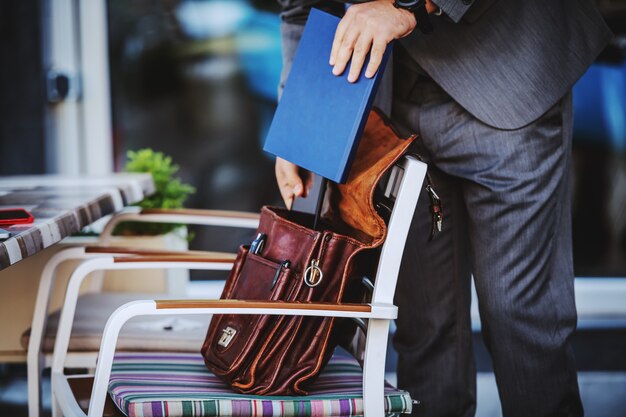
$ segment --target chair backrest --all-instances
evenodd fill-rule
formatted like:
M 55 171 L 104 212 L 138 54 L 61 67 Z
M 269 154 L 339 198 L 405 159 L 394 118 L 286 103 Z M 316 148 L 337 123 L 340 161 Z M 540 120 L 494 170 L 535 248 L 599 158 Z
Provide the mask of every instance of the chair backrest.
M 381 304 L 392 304 L 405 244 L 420 193 L 423 188 L 423 183 L 426 176 L 427 165 L 411 155 L 406 155 L 397 162 L 381 180 L 379 188 L 382 188 L 382 198 L 391 204 L 389 219 L 387 223 L 387 238 L 382 246 L 375 278 L 375 283 L 367 282 L 371 292 L 371 302 Z M 361 331 L 357 331 L 350 343 L 345 346 L 363 366 L 364 361 L 367 326 L 363 319 L 354 319 Z
M 391 171 L 385 187 L 384 196 L 395 200 L 388 226 L 387 237 L 381 251 L 372 299 L 372 303 L 393 304 L 394 294 L 405 244 L 411 223 L 426 174 L 427 165 L 413 156 L 407 155 L 401 159 L 399 163 L 394 166 Z

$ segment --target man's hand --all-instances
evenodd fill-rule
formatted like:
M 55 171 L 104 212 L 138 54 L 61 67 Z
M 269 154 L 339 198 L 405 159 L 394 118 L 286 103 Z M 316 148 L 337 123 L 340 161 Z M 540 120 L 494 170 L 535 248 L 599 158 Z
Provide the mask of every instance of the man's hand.
M 348 77 L 348 82 L 355 82 L 358 78 L 368 53 L 371 52 L 369 63 L 365 72 L 365 77 L 372 78 L 380 66 L 387 44 L 393 40 L 402 38 L 410 34 L 416 26 L 416 19 L 412 12 L 394 7 L 393 0 L 378 0 L 350 6 L 338 25 L 331 50 L 330 63 L 333 67 L 332 71 L 334 75 L 342 75 L 351 58 L 351 65 Z M 429 0 L 427 0 L 427 10 L 430 14 L 438 8 Z
M 313 182 L 313 176 L 310 172 L 306 172 L 303 179 L 300 174 L 300 168 L 294 164 L 281 158 L 276 158 L 275 169 L 275 174 L 281 195 L 287 207 L 290 208 L 295 197 L 306 197 Z

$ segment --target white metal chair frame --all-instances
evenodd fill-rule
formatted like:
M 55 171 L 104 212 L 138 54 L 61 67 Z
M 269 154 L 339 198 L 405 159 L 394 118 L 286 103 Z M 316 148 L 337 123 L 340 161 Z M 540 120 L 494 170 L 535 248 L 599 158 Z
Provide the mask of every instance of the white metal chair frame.
M 389 222 L 388 237 L 382 249 L 378 266 L 377 277 L 371 303 L 365 304 L 289 303 L 212 300 L 157 301 L 153 300 L 136 301 L 123 305 L 113 313 L 106 325 L 102 340 L 88 412 L 84 413 L 75 399 L 64 371 L 72 323 L 69 310 L 61 319 L 53 356 L 52 369 L 53 410 L 56 415 L 91 417 L 102 416 L 117 340 L 122 327 L 131 317 L 148 315 L 235 314 L 266 314 L 363 318 L 369 319 L 366 338 L 363 383 L 364 416 L 369 417 L 379 417 L 384 415 L 384 369 L 389 322 L 397 317 L 397 307 L 392 303 L 404 246 L 417 201 L 426 173 L 426 165 L 407 155 L 399 164 L 402 169 L 393 169 L 387 188 L 387 196 L 397 189 L 396 203 Z M 102 267 L 115 267 L 116 263 L 103 259 L 94 259 L 83 265 L 84 271 Z M 133 266 L 132 262 L 117 262 L 118 267 Z M 151 267 L 168 267 L 165 263 L 155 262 Z M 200 266 L 183 264 L 188 268 Z
M 109 255 L 104 252 L 91 253 L 86 251 L 86 247 L 72 247 L 60 251 L 52 256 L 43 269 L 39 284 L 33 316 L 27 354 L 28 409 L 30 417 L 39 417 L 41 409 L 41 377 L 43 369 L 50 366 L 51 356 L 43 353 L 43 343 L 47 320 L 51 291 L 54 286 L 58 267 L 66 261 L 77 260 L 85 261 L 96 258 L 104 258 L 111 259 L 111 255 L 122 256 L 133 256 L 119 253 L 119 248 L 107 248 Z M 143 212 L 124 212 L 113 216 L 106 225 L 99 239 L 99 243 L 105 245 L 110 242 L 113 231 L 118 224 L 130 221 L 152 223 L 178 223 L 182 224 L 257 229 L 259 216 L 253 213 L 182 209 L 183 210 L 151 210 Z M 84 271 L 79 265 L 68 282 L 68 292 L 65 297 L 63 311 L 67 308 L 75 309 L 78 298 L 78 289 L 86 276 L 80 276 L 79 272 Z M 73 352 L 68 356 L 66 366 L 70 367 L 91 368 L 95 367 L 97 352 Z M 226 269 L 224 265 L 214 265 L 202 269 Z M 182 268 L 178 262 L 175 266 Z

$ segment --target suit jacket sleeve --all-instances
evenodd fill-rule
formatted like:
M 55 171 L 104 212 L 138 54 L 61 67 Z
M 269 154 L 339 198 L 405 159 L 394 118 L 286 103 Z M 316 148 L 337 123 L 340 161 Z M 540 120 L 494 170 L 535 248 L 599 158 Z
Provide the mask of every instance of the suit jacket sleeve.
M 457 24 L 464 16 L 474 3 L 473 1 L 463 0 L 433 0 L 433 3 L 437 5 L 443 12 Z

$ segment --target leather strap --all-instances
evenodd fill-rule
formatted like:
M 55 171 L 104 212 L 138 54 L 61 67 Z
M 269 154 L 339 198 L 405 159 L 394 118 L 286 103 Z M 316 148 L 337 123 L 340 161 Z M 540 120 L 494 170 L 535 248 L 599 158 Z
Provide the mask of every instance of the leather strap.
M 367 126 L 360 142 L 348 179 L 345 184 L 329 183 L 329 203 L 324 217 L 336 229 L 362 242 L 369 247 L 375 247 L 381 244 L 386 236 L 386 227 L 385 223 L 375 208 L 374 197 L 376 186 L 381 178 L 406 151 L 418 135 L 412 135 L 403 139 L 394 128 L 390 121 L 380 110 L 375 108 L 370 114 L 367 122 Z

